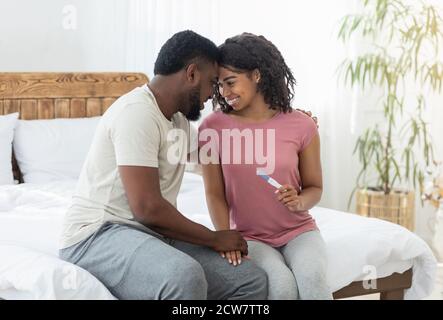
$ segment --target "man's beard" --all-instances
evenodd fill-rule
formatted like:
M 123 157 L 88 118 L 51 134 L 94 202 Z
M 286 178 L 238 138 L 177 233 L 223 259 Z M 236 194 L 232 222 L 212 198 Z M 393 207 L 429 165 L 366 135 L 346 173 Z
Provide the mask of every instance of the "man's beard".
M 190 92 L 188 100 L 188 105 L 189 103 L 190 108 L 189 112 L 185 115 L 186 118 L 191 121 L 195 121 L 199 119 L 201 115 L 200 106 L 200 88 L 197 88 Z

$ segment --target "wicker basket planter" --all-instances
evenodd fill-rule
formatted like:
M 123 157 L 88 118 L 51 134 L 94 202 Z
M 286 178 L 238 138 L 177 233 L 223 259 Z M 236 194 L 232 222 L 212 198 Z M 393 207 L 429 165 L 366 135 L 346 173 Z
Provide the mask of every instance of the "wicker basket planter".
M 377 218 L 389 221 L 403 226 L 412 231 L 414 231 L 415 219 L 415 191 L 405 191 L 395 190 L 386 195 L 383 191 L 376 191 L 365 189 L 359 189 L 356 193 L 356 210 L 359 215 Z

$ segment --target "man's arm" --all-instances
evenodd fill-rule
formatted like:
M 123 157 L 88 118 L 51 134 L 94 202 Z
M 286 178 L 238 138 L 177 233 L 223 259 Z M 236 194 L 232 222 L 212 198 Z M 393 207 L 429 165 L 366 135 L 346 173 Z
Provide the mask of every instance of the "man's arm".
M 217 251 L 240 250 L 243 254 L 247 255 L 247 243 L 238 232 L 230 230 L 220 231 L 214 232 L 203 226 L 188 219 L 184 216 L 172 205 L 162 197 L 160 189 L 159 180 L 158 168 L 153 167 L 131 166 L 119 166 L 119 172 L 124 186 L 131 210 L 136 221 L 167 237 L 209 247 Z

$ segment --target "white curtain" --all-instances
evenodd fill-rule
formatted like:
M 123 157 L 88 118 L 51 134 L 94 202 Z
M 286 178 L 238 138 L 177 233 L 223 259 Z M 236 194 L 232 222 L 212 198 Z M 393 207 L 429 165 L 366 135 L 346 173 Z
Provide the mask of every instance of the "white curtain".
M 150 0 L 146 1 L 140 0 L 128 0 L 127 3 L 129 9 L 127 25 L 126 58 L 126 66 L 127 70 L 141 71 L 145 73 L 151 78 L 153 74 L 154 63 L 158 53 L 163 43 L 175 33 L 187 29 L 192 30 L 204 36 L 214 40 L 214 34 L 217 34 L 218 24 L 215 19 L 217 16 L 214 11 L 217 7 L 218 1 L 192 0 L 188 1 L 174 0 Z
M 354 113 L 351 93 L 338 89 L 334 71 L 346 54 L 345 48 L 336 39 L 338 20 L 353 8 L 354 0 L 327 1 L 323 0 L 307 1 L 300 0 L 276 1 L 253 0 L 249 1 L 225 0 L 206 1 L 202 0 L 150 0 L 129 0 L 126 49 L 126 70 L 141 71 L 152 77 L 154 62 L 161 46 L 173 33 L 187 29 L 195 31 L 209 38 L 218 45 L 227 38 L 245 31 L 264 35 L 279 48 L 297 79 L 296 93 L 293 106 L 310 110 L 319 117 L 322 151 L 325 190 L 321 205 L 342 210 L 346 210 L 346 202 L 354 184 L 354 175 L 350 173 L 355 170 L 351 156 L 354 138 L 351 125 L 355 124 L 351 119 Z M 211 112 L 211 107 L 208 103 L 204 114 Z
M 296 93 L 293 106 L 310 110 L 319 118 L 324 182 L 324 192 L 320 205 L 340 210 L 347 210 L 347 201 L 354 186 L 360 163 L 352 154 L 356 138 L 370 124 L 380 117 L 379 111 L 374 110 L 375 96 L 362 95 L 358 89 L 352 91 L 337 84 L 336 68 L 345 57 L 356 55 L 362 44 L 354 43 L 346 47 L 336 39 L 340 17 L 358 10 L 358 0 L 341 0 L 337 1 L 315 0 L 310 1 L 298 0 L 278 0 L 274 1 L 256 0 L 128 0 L 95 0 L 95 4 L 99 13 L 99 24 L 103 47 L 102 51 L 120 61 L 120 70 L 143 72 L 152 78 L 154 62 L 163 43 L 174 33 L 186 29 L 191 29 L 210 39 L 219 45 L 227 38 L 245 31 L 263 35 L 273 42 L 281 51 L 297 80 Z M 442 156 L 443 121 L 439 122 L 434 121 L 432 128 L 436 141 L 437 152 Z M 419 234 L 429 232 L 429 215 L 424 219 L 418 219 Z M 443 108 L 433 108 L 429 115 L 430 120 L 440 116 Z M 204 115 L 211 113 L 211 103 L 205 107 Z
M 356 11 L 361 0 L 273 0 L 79 0 L 48 1 L 16 0 L 12 1 L 0 1 L 0 28 L 7 37 L 0 38 L 0 71 L 127 71 L 143 72 L 152 78 L 154 62 L 162 44 L 174 33 L 186 29 L 193 30 L 220 44 L 228 37 L 247 31 L 263 35 L 276 44 L 294 73 L 298 83 L 293 106 L 310 110 L 319 117 L 324 181 L 324 193 L 320 205 L 346 211 L 347 200 L 355 184 L 359 163 L 352 153 L 356 137 L 368 126 L 379 118 L 379 113 L 373 109 L 377 96 L 363 95 L 357 90 L 352 91 L 337 85 L 335 69 L 346 56 L 353 55 L 361 48 L 361 43 L 353 43 L 346 49 L 336 38 L 338 22 L 342 16 Z M 443 96 L 437 96 L 428 101 L 430 107 L 426 116 L 430 123 L 437 155 L 443 159 Z M 417 202 L 417 233 L 426 238 L 433 226 L 432 214 L 423 212 Z M 68 16 L 65 10 L 67 6 L 75 9 L 76 28 L 72 30 L 63 28 L 63 22 Z M 211 106 L 207 105 L 204 114 L 211 113 Z M 439 4 L 442 0 L 426 0 Z

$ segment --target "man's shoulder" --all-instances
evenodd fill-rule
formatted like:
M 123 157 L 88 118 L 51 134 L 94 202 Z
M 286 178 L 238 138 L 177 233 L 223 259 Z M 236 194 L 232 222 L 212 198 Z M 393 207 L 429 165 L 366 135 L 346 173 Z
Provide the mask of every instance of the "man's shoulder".
M 119 109 L 132 112 L 140 112 L 148 115 L 150 114 L 155 116 L 157 112 L 158 108 L 157 109 L 155 100 L 151 94 L 143 87 L 138 87 L 127 93 L 119 98 L 118 101 L 121 104 Z
M 108 109 L 104 115 L 105 121 L 110 125 L 120 120 L 127 119 L 125 120 L 136 119 L 143 119 L 150 118 L 156 120 L 160 118 L 161 114 L 160 114 L 154 98 L 149 95 L 142 87 L 138 87 L 127 93 L 116 100 L 112 106 Z

